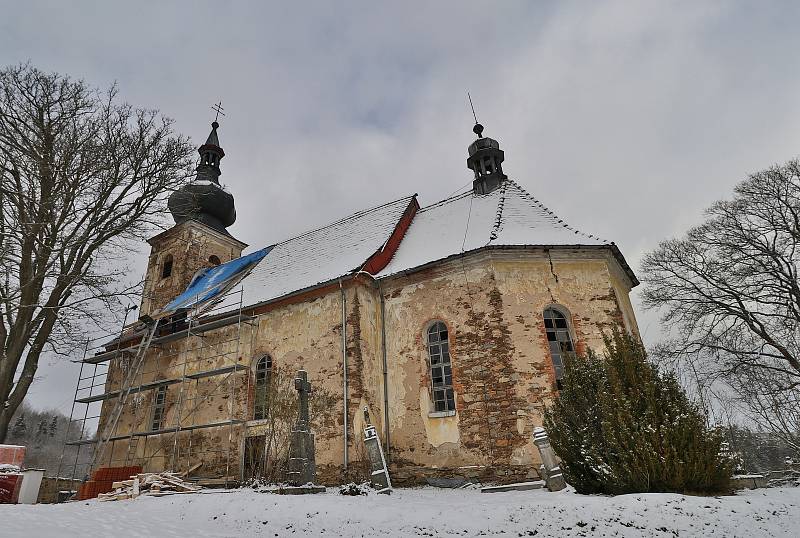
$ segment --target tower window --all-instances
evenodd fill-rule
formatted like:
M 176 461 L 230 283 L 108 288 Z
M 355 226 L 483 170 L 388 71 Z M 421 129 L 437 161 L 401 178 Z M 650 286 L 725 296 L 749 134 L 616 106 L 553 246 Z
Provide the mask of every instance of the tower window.
M 493 171 L 492 158 L 488 156 L 487 156 L 483 158 L 483 167 L 486 174 L 491 174 Z
M 208 260 L 211 265 L 213 266 L 217 266 L 221 264 L 221 262 L 219 257 L 215 255 L 211 255 Z
M 436 321 L 427 330 L 427 342 L 432 396 L 434 404 L 434 410 L 438 412 L 456 411 L 452 381 L 451 361 L 449 351 L 448 327 L 441 321 Z
M 272 359 L 268 354 L 258 360 L 255 371 L 255 387 L 253 420 L 261 420 L 267 418 L 269 403 L 269 387 L 271 379 L 272 367 Z
M 171 254 L 167 254 L 164 258 L 162 264 L 161 279 L 171 276 L 173 267 L 173 257 Z
M 165 415 L 165 408 L 167 385 L 162 385 L 157 388 L 154 398 L 153 412 L 150 431 L 156 431 L 162 429 Z
M 564 355 L 575 352 L 566 316 L 559 310 L 549 306 L 543 313 L 545 329 L 550 350 L 551 358 L 554 367 L 557 386 L 560 390 L 564 375 Z

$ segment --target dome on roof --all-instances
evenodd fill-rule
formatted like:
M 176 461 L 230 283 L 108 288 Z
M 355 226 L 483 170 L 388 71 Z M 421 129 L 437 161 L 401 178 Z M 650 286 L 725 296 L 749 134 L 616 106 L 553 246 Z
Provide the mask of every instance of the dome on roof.
M 218 178 L 221 174 L 219 163 L 225 154 L 219 143 L 217 131 L 219 125 L 216 121 L 212 123 L 212 129 L 205 143 L 198 149 L 201 159 L 196 169 L 197 173 L 195 180 L 172 193 L 168 200 L 168 208 L 177 224 L 190 220 L 199 221 L 223 233 L 228 234 L 226 228 L 235 222 L 236 216 L 234 198 L 219 185 Z
M 188 220 L 196 220 L 224 233 L 228 233 L 226 229 L 236 221 L 236 215 L 233 196 L 214 182 L 206 181 L 197 181 L 188 184 L 171 194 L 168 201 L 168 207 L 177 225 Z
M 479 137 L 468 146 L 467 167 L 474 172 L 473 190 L 474 194 L 488 194 L 499 188 L 502 183 L 508 177 L 503 173 L 502 166 L 504 159 L 504 153 L 501 149 L 497 140 L 482 136 L 483 126 L 476 124 L 474 131 Z

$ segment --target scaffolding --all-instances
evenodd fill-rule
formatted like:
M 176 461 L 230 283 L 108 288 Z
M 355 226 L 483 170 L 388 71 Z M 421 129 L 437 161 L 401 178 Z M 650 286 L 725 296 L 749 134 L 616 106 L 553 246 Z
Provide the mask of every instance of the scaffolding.
M 71 478 L 85 480 L 97 467 L 140 466 L 146 471 L 189 470 L 205 463 L 206 480 L 226 487 L 241 480 L 242 469 L 238 461 L 246 416 L 250 361 L 244 359 L 245 332 L 249 327 L 250 345 L 255 334 L 255 317 L 243 313 L 243 289 L 239 287 L 220 296 L 211 304 L 201 304 L 159 320 L 145 319 L 122 329 L 117 336 L 88 340 L 84 350 L 69 419 L 68 435 L 77 434 L 77 438 L 65 439 L 65 447 L 76 446 L 74 460 L 65 463 L 63 453 L 58 470 L 72 468 Z M 96 423 L 96 435 L 88 433 Z M 232 476 L 231 471 L 238 467 L 239 472 Z

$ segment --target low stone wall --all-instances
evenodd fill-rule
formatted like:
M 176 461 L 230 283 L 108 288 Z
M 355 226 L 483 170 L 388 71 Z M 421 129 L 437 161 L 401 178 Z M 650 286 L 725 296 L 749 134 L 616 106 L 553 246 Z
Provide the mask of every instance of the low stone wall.
M 541 479 L 537 470 L 531 466 L 494 465 L 490 466 L 470 466 L 447 468 L 437 468 L 415 465 L 410 462 L 395 459 L 389 461 L 389 473 L 393 486 L 408 487 L 424 485 L 447 485 L 453 487 L 468 482 L 499 485 Z M 328 486 L 334 486 L 349 482 L 359 483 L 369 479 L 370 466 L 367 461 L 350 462 L 347 474 L 342 473 L 342 465 L 317 465 L 317 483 Z
M 759 474 L 754 474 L 750 475 L 733 475 L 731 478 L 731 485 L 734 490 L 749 489 L 756 489 L 763 488 L 768 486 L 768 479 L 766 476 Z
M 448 468 L 435 468 L 412 465 L 394 461 L 389 464 L 390 475 L 393 484 L 397 486 L 413 486 L 429 484 L 435 485 L 448 483 L 454 485 L 467 482 L 475 482 L 483 484 L 495 484 L 499 485 L 540 479 L 539 473 L 530 466 L 517 466 L 496 464 L 491 466 L 471 466 Z
M 771 471 L 765 474 L 769 481 L 769 486 L 773 487 L 794 486 L 800 486 L 800 464 L 794 464 L 785 469 Z

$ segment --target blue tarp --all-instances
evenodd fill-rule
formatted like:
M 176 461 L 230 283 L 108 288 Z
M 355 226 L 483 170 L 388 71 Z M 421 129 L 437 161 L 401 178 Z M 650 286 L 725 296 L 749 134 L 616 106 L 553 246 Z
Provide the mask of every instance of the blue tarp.
M 226 291 L 240 278 L 263 259 L 273 247 L 270 246 L 242 257 L 220 265 L 200 270 L 194 277 L 185 291 L 176 297 L 161 310 L 160 314 L 169 314 L 181 309 L 186 309 L 201 305 L 213 299 Z

